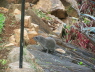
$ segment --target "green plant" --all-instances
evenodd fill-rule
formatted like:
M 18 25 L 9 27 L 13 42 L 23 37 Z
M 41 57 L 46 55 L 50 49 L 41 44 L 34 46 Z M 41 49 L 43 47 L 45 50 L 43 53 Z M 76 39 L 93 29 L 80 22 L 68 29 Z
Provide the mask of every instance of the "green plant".
M 1 59 L 0 62 L 3 66 L 4 65 L 7 63 L 7 60 L 3 59 Z
M 1 35 L 4 24 L 5 19 L 4 14 L 1 14 L 0 12 L 0 33 Z
M 51 62 L 47 62 L 45 63 L 52 64 Z
M 85 19 L 83 20 L 85 24 L 89 24 L 90 22 L 91 21 L 87 18 L 83 18 Z
M 41 18 L 45 18 L 46 20 L 50 20 L 53 19 L 49 17 L 45 14 L 47 13 L 42 12 L 42 11 L 37 9 L 33 9 L 33 10 L 37 15 L 37 16 Z
M 83 65 L 83 62 L 78 62 L 78 65 Z
M 95 58 L 90 58 L 93 60 L 95 60 Z
M 0 41 L 2 41 L 2 38 L 0 38 Z
M 12 22 L 11 25 L 16 24 Z
M 77 51 L 77 49 L 73 49 L 73 51 Z

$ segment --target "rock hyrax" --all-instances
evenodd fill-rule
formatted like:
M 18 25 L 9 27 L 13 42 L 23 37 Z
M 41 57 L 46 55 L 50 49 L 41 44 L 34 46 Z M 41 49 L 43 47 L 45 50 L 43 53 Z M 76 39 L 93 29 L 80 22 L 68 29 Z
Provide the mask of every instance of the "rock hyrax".
M 40 35 L 39 36 L 35 36 L 33 39 L 38 42 L 40 43 L 40 44 L 43 48 L 43 50 L 47 50 L 47 52 L 54 52 L 55 51 L 56 43 L 54 39 L 50 37 L 46 37 L 46 38 Z

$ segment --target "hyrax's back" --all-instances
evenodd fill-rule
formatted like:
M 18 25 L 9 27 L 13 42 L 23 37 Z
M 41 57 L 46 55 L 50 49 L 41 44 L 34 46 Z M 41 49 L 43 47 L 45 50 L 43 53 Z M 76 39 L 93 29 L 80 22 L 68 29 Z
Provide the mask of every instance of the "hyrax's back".
M 46 40 L 46 45 L 47 49 L 51 50 L 49 51 L 54 51 L 56 46 L 56 43 L 54 39 L 50 37 L 47 37 Z

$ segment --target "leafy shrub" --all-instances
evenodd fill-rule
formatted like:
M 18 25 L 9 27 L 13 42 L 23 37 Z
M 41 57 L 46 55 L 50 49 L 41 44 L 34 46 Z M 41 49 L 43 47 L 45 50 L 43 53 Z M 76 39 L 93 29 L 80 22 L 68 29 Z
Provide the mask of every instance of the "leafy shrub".
M 4 15 L 0 13 L 0 33 L 1 35 L 4 24 L 5 19 Z
M 67 28 L 65 28 L 66 35 L 64 37 L 65 41 L 71 43 L 72 43 L 80 47 L 88 49 L 93 52 L 95 52 L 95 45 L 93 45 L 89 39 L 80 31 L 78 29 L 82 28 L 79 26 L 81 26 L 80 23 L 76 23 L 75 25 L 77 29 L 76 29 L 73 27 L 69 27 L 69 29 Z M 86 27 L 84 23 L 83 23 L 85 28 L 82 29 L 88 32 L 87 33 L 91 32 L 95 32 L 95 27 Z M 90 24 L 91 24 L 91 23 L 90 22 Z M 92 25 L 93 25 L 93 24 L 92 23 Z M 88 26 L 89 26 L 89 25 L 88 24 Z M 89 35 L 89 34 L 88 33 L 88 35 Z M 94 41 L 94 38 L 93 39 Z
M 79 4 L 79 8 L 82 14 L 83 13 L 90 14 L 90 15 L 94 15 L 95 16 L 94 12 L 95 14 L 95 0 L 77 0 L 77 1 Z
M 82 16 L 80 17 L 78 22 L 73 24 L 73 26 L 68 26 L 64 27 L 64 31 L 65 35 L 63 36 L 65 41 L 70 43 L 74 43 L 73 44 L 83 48 L 89 49 L 91 51 L 95 53 L 95 44 L 94 44 L 90 41 L 91 40 L 86 37 L 88 36 L 85 36 L 84 32 L 85 33 L 95 41 L 95 16 L 94 18 L 95 11 L 95 7 L 94 9 L 95 5 L 95 2 L 92 0 L 77 0 L 79 4 L 79 6 L 81 13 L 84 13 L 80 15 Z M 84 14 L 85 13 L 87 14 Z
M 7 60 L 3 59 L 1 61 L 0 59 L 0 63 L 3 65 L 5 65 L 7 62 Z

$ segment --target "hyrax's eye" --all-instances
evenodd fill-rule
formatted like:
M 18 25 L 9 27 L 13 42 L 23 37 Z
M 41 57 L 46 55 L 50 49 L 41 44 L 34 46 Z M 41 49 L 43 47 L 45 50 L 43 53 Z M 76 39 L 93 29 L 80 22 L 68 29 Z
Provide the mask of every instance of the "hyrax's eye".
M 34 37 L 37 39 L 38 39 L 38 37 Z

